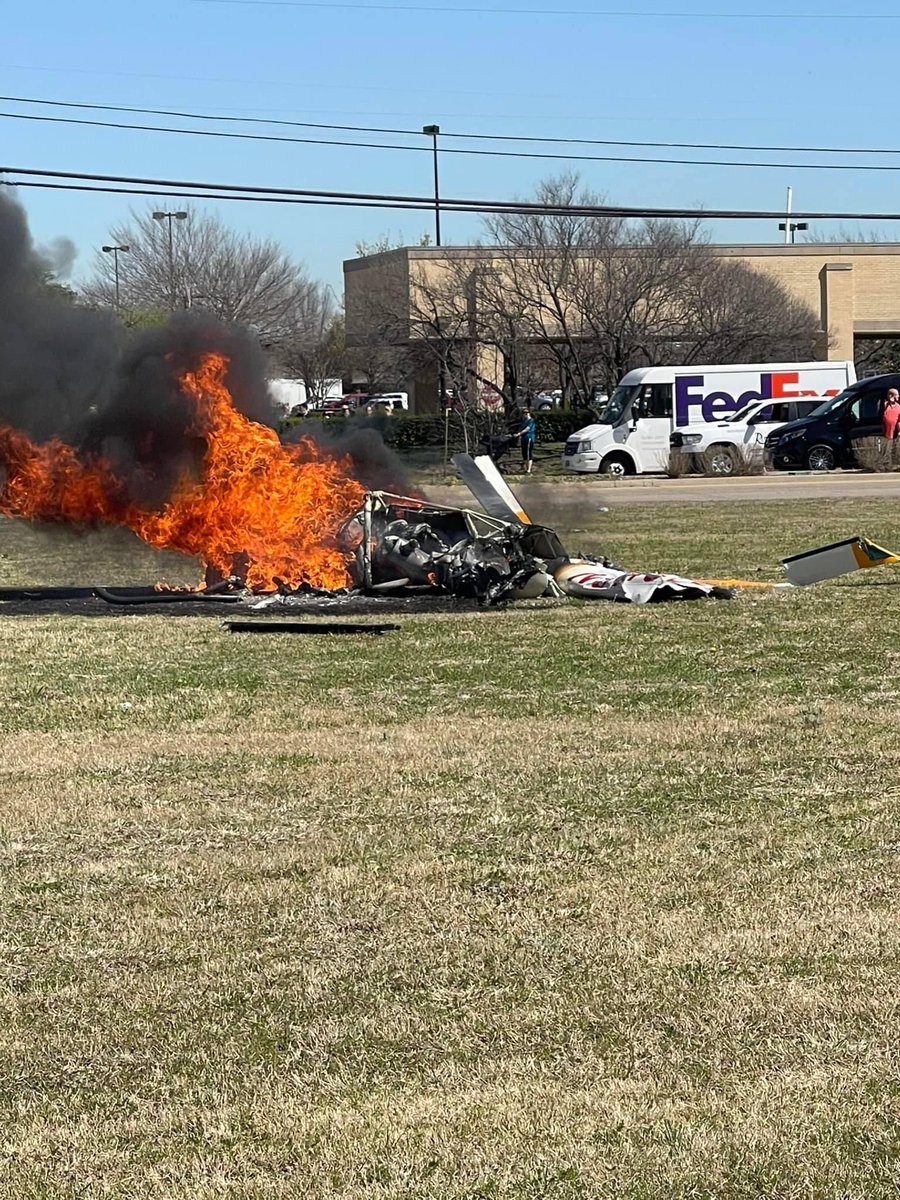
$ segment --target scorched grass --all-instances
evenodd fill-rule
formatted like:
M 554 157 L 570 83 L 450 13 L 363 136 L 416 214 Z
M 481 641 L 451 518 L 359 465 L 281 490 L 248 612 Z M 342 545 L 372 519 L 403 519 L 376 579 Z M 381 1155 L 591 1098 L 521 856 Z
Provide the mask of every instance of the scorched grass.
M 885 570 L 792 594 L 749 592 L 733 603 L 640 608 L 569 604 L 403 617 L 402 631 L 384 638 L 233 638 L 213 621 L 144 616 L 0 618 L 2 801 L 0 1096 L 4 1117 L 0 1195 L 19 1198 L 415 1198 L 890 1197 L 900 1185 L 898 810 L 900 795 L 898 575 Z M 776 578 L 779 556 L 852 532 L 900 545 L 900 518 L 891 502 L 572 511 L 568 540 L 640 567 Z M 2 524 L 6 582 L 133 582 L 195 571 L 115 539 L 73 543 Z

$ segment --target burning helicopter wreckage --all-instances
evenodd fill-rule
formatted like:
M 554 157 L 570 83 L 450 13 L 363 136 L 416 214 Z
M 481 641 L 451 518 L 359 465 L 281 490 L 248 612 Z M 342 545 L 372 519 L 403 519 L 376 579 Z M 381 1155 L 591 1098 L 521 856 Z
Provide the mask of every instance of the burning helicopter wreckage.
M 192 599 L 237 602 L 257 608 L 290 603 L 313 607 L 322 597 L 424 593 L 493 604 L 512 599 L 571 596 L 639 602 L 729 595 L 727 589 L 675 576 L 628 573 L 603 559 L 569 557 L 555 531 L 532 523 L 489 457 L 455 456 L 455 466 L 484 511 L 444 507 L 364 486 L 372 464 L 317 440 L 314 431 L 306 431 L 293 443 L 283 444 L 275 430 L 241 411 L 231 388 L 232 360 L 226 353 L 185 348 L 181 355 L 155 350 L 153 356 L 182 415 L 167 430 L 169 481 L 164 496 L 147 493 L 148 480 L 157 489 L 161 477 L 157 430 L 140 425 L 125 450 L 115 408 L 88 423 L 89 436 L 74 444 L 55 437 L 39 443 L 13 425 L 0 425 L 0 514 L 78 529 L 117 526 L 129 529 L 150 546 L 194 556 L 205 568 L 205 586 L 192 591 L 93 588 L 93 595 L 108 604 L 129 605 Z M 35 598 L 35 588 L 16 598 L 4 590 L 0 600 Z M 97 437 L 97 429 L 112 428 L 114 436 Z
M 402 497 L 381 491 L 366 493 L 363 505 L 340 530 L 339 541 L 353 553 L 350 570 L 357 587 L 370 594 L 399 594 L 413 590 L 473 599 L 487 605 L 518 599 L 574 597 L 638 603 L 731 596 L 730 589 L 671 575 L 630 573 L 601 557 L 570 557 L 554 530 L 532 522 L 488 456 L 472 457 L 463 453 L 454 457 L 454 466 L 484 511 L 435 505 L 417 498 Z M 280 603 L 290 603 L 291 596 L 280 596 Z

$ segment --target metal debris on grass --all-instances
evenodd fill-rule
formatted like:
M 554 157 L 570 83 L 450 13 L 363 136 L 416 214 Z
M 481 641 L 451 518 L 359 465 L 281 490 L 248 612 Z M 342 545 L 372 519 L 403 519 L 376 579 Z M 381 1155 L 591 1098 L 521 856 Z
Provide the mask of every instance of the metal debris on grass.
M 788 584 L 792 586 L 805 586 L 859 570 L 875 568 L 900 562 L 900 554 L 886 549 L 863 537 L 856 536 L 784 558 L 782 562 L 786 571 Z

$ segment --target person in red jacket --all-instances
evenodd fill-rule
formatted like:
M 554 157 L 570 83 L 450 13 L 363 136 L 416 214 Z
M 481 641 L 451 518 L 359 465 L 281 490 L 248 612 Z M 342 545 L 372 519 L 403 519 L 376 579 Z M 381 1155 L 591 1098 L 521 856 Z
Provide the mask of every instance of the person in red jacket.
M 900 435 L 900 392 L 897 388 L 893 387 L 887 390 L 883 411 L 883 436 L 888 441 L 892 441 Z

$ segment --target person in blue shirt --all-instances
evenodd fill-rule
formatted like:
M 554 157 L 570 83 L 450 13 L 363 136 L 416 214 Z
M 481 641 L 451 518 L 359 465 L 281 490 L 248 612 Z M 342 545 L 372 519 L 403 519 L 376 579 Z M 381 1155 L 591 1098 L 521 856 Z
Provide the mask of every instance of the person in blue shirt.
M 521 423 L 516 433 L 519 439 L 523 468 L 526 474 L 531 474 L 532 470 L 536 427 L 534 418 L 529 408 L 524 408 L 521 414 Z

